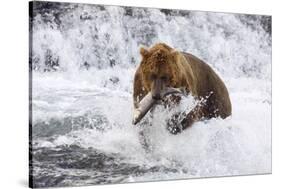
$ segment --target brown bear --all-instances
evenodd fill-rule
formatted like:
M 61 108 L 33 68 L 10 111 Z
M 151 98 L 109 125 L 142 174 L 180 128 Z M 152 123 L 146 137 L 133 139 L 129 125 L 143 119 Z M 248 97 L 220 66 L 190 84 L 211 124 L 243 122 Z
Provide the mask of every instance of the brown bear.
M 231 103 L 227 88 L 221 79 L 210 66 L 195 56 L 191 54 L 183 52 L 180 52 L 163 43 L 158 43 L 149 49 L 141 48 L 139 53 L 143 56 L 139 67 L 137 68 L 134 79 L 134 89 L 133 93 L 134 105 L 135 108 L 138 104 L 147 93 L 151 92 L 153 98 L 160 100 L 160 93 L 165 87 L 184 88 L 186 92 L 191 94 L 194 98 L 199 100 L 199 102 L 194 109 L 189 112 L 182 112 L 184 113 L 174 115 L 167 123 L 168 129 L 172 134 L 176 134 L 190 126 L 196 121 L 218 117 L 225 118 L 231 115 Z

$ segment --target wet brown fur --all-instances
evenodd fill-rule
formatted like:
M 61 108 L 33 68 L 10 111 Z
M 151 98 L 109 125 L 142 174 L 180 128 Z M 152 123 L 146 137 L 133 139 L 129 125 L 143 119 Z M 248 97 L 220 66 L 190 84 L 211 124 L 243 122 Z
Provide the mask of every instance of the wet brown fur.
M 151 75 L 154 74 L 160 77 L 164 76 L 168 78 L 165 82 L 166 87 L 184 88 L 188 92 L 189 92 L 197 99 L 203 100 L 204 103 L 198 105 L 190 112 L 186 116 L 181 123 L 183 129 L 184 129 L 191 125 L 196 121 L 206 118 L 218 117 L 225 118 L 231 115 L 231 103 L 227 89 L 224 83 L 211 67 L 198 58 L 191 54 L 177 51 L 174 49 L 163 43 L 158 43 L 149 49 L 141 48 L 140 53 L 142 56 L 142 61 L 136 71 L 134 81 L 134 90 L 133 94 L 135 108 L 140 101 L 153 87 L 153 82 L 151 82 Z

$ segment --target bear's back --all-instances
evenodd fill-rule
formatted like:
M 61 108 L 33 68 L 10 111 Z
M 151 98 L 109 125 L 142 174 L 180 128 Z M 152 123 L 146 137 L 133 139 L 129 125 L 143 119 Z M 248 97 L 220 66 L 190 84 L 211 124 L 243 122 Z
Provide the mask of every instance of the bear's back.
M 189 53 L 182 52 L 182 53 L 186 59 L 188 64 L 191 66 L 193 73 L 196 78 L 196 83 L 198 96 L 200 97 L 204 97 L 209 96 L 208 100 L 207 101 L 207 107 L 210 107 L 209 108 L 208 112 L 212 112 L 216 109 L 218 109 L 218 112 L 217 112 L 220 116 L 224 118 L 230 115 L 231 115 L 231 104 L 228 91 L 223 81 L 222 80 L 209 65 L 197 57 Z

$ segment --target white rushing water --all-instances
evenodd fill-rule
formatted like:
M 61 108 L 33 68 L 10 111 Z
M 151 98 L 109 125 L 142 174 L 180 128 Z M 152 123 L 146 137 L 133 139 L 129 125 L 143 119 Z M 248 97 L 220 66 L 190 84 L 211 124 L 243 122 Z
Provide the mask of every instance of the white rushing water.
M 125 162 L 131 165 L 136 165 L 146 170 L 141 172 L 128 172 L 117 177 L 110 175 L 104 175 L 105 182 L 126 182 L 184 178 L 222 176 L 271 173 L 271 37 L 261 25 L 262 16 L 249 17 L 241 15 L 204 12 L 164 12 L 158 9 L 129 8 L 110 6 L 102 6 L 67 4 L 58 4 L 53 11 L 39 12 L 36 8 L 33 21 L 32 62 L 32 106 L 33 148 L 38 149 L 54 149 L 62 146 L 71 149 L 74 144 L 84 149 L 94 149 L 106 154 L 114 154 L 122 159 L 115 162 L 120 164 Z M 159 105 L 150 119 L 152 126 L 132 126 L 132 93 L 134 73 L 140 60 L 139 49 L 141 45 L 152 45 L 157 42 L 164 42 L 177 49 L 192 53 L 207 62 L 223 79 L 229 91 L 233 109 L 232 116 L 224 120 L 218 119 L 195 123 L 192 127 L 177 135 L 171 135 L 166 129 L 165 119 L 170 112 Z M 78 179 L 74 182 L 65 179 L 53 184 L 60 186 L 99 183 L 97 178 Z M 140 142 L 138 132 L 145 127 L 145 138 L 149 141 L 150 151 L 146 152 Z M 87 175 L 88 171 L 81 173 L 82 169 L 71 169 L 69 174 L 65 169 L 53 174 L 60 176 L 60 174 Z M 189 96 L 181 103 L 181 107 L 190 107 L 194 101 Z M 165 167 L 152 172 L 151 167 Z M 49 186 L 46 182 L 37 186 Z M 40 164 L 40 158 L 35 161 Z M 163 168 L 170 168 L 170 171 Z

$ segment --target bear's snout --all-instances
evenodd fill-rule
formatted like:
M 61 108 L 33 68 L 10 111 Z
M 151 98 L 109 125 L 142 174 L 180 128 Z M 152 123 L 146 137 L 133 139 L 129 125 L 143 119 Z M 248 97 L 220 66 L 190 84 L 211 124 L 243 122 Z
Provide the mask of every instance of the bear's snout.
M 158 94 L 153 94 L 152 97 L 154 100 L 160 100 L 161 98 L 161 97 L 160 93 L 156 93 Z

